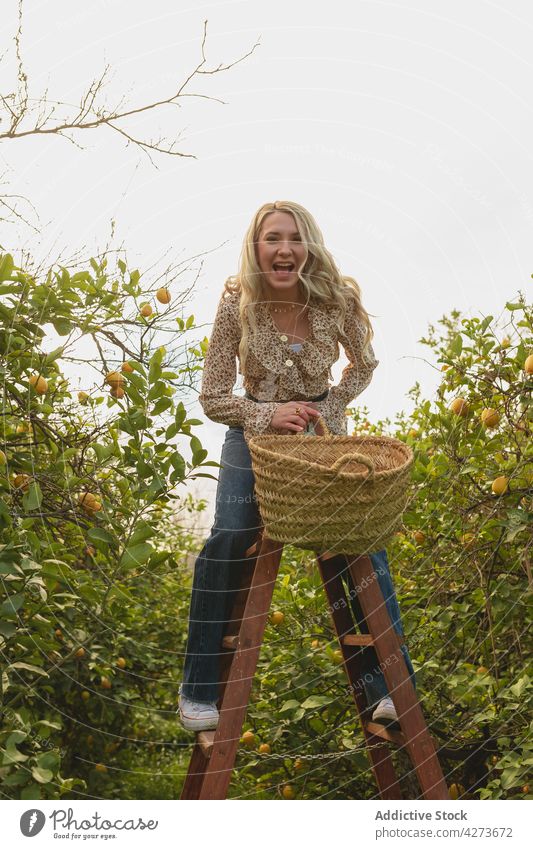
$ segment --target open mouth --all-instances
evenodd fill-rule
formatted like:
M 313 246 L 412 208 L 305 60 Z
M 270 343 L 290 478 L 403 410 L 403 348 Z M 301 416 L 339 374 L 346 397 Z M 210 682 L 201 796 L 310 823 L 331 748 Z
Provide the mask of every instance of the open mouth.
M 280 275 L 285 274 L 292 273 L 295 269 L 295 263 L 274 263 L 272 267 L 275 272 Z

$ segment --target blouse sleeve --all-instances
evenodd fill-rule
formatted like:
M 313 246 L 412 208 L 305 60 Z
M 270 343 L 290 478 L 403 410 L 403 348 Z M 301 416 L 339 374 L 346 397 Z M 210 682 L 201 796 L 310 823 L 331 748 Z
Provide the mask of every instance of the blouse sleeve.
M 205 358 L 199 401 L 206 416 L 214 421 L 233 426 L 243 427 L 246 434 L 251 435 L 267 432 L 278 402 L 259 403 L 234 394 L 233 389 L 237 378 L 236 365 L 240 335 L 240 326 L 229 301 L 222 296 L 218 306 Z
M 363 392 L 372 380 L 373 372 L 379 363 L 375 356 L 372 344 L 368 346 L 366 359 L 363 360 L 362 352 L 365 335 L 365 326 L 356 313 L 356 304 L 354 298 L 349 298 L 344 325 L 344 334 L 340 341 L 344 349 L 349 362 L 343 370 L 340 382 L 335 386 L 330 387 L 329 395 L 325 403 L 332 416 L 340 422 L 345 415 L 346 408 L 351 401 Z

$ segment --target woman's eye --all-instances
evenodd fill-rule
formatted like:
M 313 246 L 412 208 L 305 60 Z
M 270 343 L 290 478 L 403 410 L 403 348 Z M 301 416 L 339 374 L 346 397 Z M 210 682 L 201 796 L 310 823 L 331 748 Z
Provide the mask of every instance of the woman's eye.
M 266 240 L 268 242 L 273 242 L 278 241 L 276 237 L 267 237 Z M 302 242 L 301 238 L 297 238 L 290 241 L 295 242 L 301 243 Z

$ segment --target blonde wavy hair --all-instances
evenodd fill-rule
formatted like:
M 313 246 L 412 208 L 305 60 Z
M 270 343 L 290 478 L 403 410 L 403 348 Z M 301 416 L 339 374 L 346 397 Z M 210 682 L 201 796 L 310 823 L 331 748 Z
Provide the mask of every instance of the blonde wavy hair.
M 339 309 L 337 324 L 342 334 L 349 297 L 354 299 L 356 313 L 366 329 L 362 352 L 363 360 L 368 358 L 368 348 L 374 336 L 368 313 L 362 306 L 360 287 L 354 278 L 341 274 L 331 254 L 325 246 L 322 233 L 311 213 L 301 205 L 292 201 L 276 201 L 263 204 L 255 214 L 243 240 L 238 273 L 226 279 L 223 293 L 240 294 L 240 304 L 239 308 L 242 330 L 242 334 L 239 346 L 239 356 L 242 373 L 244 371 L 248 348 L 249 333 L 257 327 L 253 305 L 268 298 L 264 283 L 263 273 L 258 262 L 255 247 L 260 235 L 265 218 L 272 212 L 281 211 L 290 213 L 294 218 L 300 237 L 308 251 L 302 267 L 296 271 L 308 303 L 312 296 L 326 307 Z

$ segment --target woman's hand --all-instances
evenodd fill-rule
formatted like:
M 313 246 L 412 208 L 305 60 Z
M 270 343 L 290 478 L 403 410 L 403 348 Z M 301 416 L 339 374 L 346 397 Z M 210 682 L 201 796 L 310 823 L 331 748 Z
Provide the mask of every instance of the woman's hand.
M 278 405 L 275 413 L 269 425 L 285 434 L 304 431 L 310 419 L 316 420 L 320 413 L 315 403 L 306 401 L 292 401 Z M 295 409 L 299 408 L 300 412 L 296 414 Z

